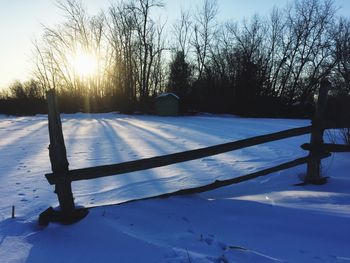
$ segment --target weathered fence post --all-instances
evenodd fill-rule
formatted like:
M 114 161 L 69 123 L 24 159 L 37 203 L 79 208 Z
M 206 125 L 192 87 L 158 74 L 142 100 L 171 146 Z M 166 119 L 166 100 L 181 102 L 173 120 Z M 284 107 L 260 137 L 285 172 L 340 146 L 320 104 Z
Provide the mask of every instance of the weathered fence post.
M 57 194 L 60 207 L 60 211 L 56 211 L 51 207 L 39 215 L 39 225 L 46 225 L 50 222 L 54 221 L 69 224 L 76 222 L 86 216 L 89 210 L 83 208 L 77 209 L 75 207 L 71 186 L 71 182 L 68 178 L 68 163 L 65 144 L 62 130 L 62 126 L 56 98 L 54 90 L 47 91 L 48 115 L 48 121 L 50 142 L 49 149 L 49 155 L 53 174 L 58 180 L 55 186 L 55 193 Z
M 66 182 L 64 179 L 68 174 L 68 165 L 69 165 L 66 154 L 66 149 L 62 130 L 62 126 L 56 98 L 54 90 L 47 91 L 48 114 L 49 134 L 50 138 L 49 153 L 51 164 L 52 170 L 56 177 L 60 177 L 63 179 L 61 182 L 56 184 L 55 191 L 58 197 L 59 202 L 62 213 L 67 215 L 72 212 L 75 208 L 73 196 L 71 188 L 71 182 L 67 180 Z
M 314 117 L 312 121 L 312 128 L 310 144 L 311 148 L 310 149 L 310 155 L 311 159 L 307 164 L 307 172 L 305 178 L 304 183 L 311 184 L 322 184 L 326 183 L 326 178 L 321 178 L 321 160 L 320 156 L 322 153 L 320 152 L 323 144 L 323 135 L 325 127 L 324 124 L 324 117 L 325 109 L 327 101 L 327 95 L 330 88 L 331 84 L 327 79 L 321 80 L 320 87 L 316 107 L 316 111 Z

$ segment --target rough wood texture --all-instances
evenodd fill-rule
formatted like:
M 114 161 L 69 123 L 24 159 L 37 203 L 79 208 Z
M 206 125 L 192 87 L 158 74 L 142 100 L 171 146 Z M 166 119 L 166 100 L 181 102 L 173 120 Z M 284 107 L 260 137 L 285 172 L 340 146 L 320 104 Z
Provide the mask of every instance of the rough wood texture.
M 331 83 L 327 80 L 323 80 L 320 85 L 319 93 L 317 103 L 316 112 L 312 122 L 312 128 L 310 144 L 311 144 L 313 149 L 319 149 L 323 144 L 324 124 L 323 126 L 325 107 L 326 109 L 327 98 L 327 94 L 330 88 Z M 307 171 L 304 183 L 317 184 L 322 180 L 320 172 L 321 164 L 321 160 L 317 158 L 321 153 L 317 150 L 310 150 L 310 156 L 312 157 L 308 163 L 307 167 Z
M 54 173 L 46 174 L 46 177 L 50 184 L 56 184 L 61 181 L 71 181 L 84 180 L 103 177 L 132 172 L 154 168 L 192 160 L 223 153 L 264 143 L 273 141 L 307 134 L 311 132 L 311 126 L 306 126 L 282 131 L 270 134 L 258 136 L 233 142 L 218 145 L 209 147 L 172 154 L 133 161 L 117 164 L 100 166 L 88 168 L 79 169 L 68 171 L 68 176 L 58 176 Z
M 301 145 L 301 148 L 305 150 L 321 152 L 350 152 L 350 145 L 340 144 L 323 144 L 319 146 L 314 146 L 311 144 L 308 143 Z
M 54 90 L 47 91 L 48 115 L 48 122 L 50 141 L 49 149 L 49 153 L 51 164 L 52 170 L 56 177 L 68 177 L 68 165 L 69 165 L 66 154 L 66 149 L 63 135 L 62 130 L 62 126 Z M 75 208 L 74 201 L 72 193 L 71 184 L 69 181 L 64 180 L 56 184 L 55 192 L 58 196 L 59 203 L 62 211 L 64 214 L 68 214 L 72 212 Z

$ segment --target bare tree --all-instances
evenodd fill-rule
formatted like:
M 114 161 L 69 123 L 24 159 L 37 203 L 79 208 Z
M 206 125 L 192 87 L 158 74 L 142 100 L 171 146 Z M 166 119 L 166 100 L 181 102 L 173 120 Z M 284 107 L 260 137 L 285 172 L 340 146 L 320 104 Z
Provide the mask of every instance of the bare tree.
M 197 76 L 199 80 L 202 76 L 203 72 L 207 66 L 207 62 L 209 54 L 210 47 L 214 38 L 215 34 L 217 30 L 216 16 L 218 13 L 218 9 L 216 0 L 205 0 L 203 6 L 197 11 L 197 15 L 195 16 L 195 20 L 193 24 L 193 35 L 191 43 L 193 47 L 195 53 L 197 69 Z
M 150 79 L 152 68 L 154 61 L 155 57 L 162 51 L 162 46 L 158 46 L 157 44 L 161 44 L 161 41 L 155 42 L 156 39 L 160 40 L 161 36 L 162 30 L 157 30 L 155 22 L 151 19 L 150 14 L 151 10 L 156 7 L 163 7 L 162 1 L 154 0 L 138 0 L 138 4 L 135 8 L 135 19 L 137 22 L 138 45 L 139 51 L 138 63 L 139 77 L 139 92 L 141 100 L 149 96 L 151 87 L 150 86 Z
M 63 92 L 67 92 L 77 95 L 89 94 L 89 96 L 100 97 L 105 93 L 104 88 L 105 61 L 106 49 L 103 38 L 104 32 L 104 14 L 102 13 L 94 17 L 89 17 L 86 12 L 84 7 L 80 1 L 74 0 L 67 0 L 63 2 L 57 2 L 57 6 L 64 12 L 66 19 L 65 23 L 54 28 L 44 27 L 44 32 L 40 42 L 36 40 L 34 44 L 35 52 L 35 66 L 34 75 L 42 85 L 48 89 L 53 88 Z M 74 58 L 79 52 L 88 54 L 96 60 L 97 65 L 95 71 L 87 76 L 83 76 L 77 72 L 77 65 L 74 65 Z
M 332 45 L 329 33 L 332 26 L 335 13 L 332 0 L 325 0 L 322 2 L 318 0 L 301 0 L 295 2 L 293 6 L 286 10 L 286 15 L 287 19 L 286 21 L 285 36 L 283 40 L 283 69 L 281 73 L 281 82 L 278 89 L 279 94 L 288 98 L 289 102 L 292 103 L 297 99 L 303 101 L 308 100 L 315 91 L 320 80 L 329 74 L 334 65 L 332 58 Z
M 337 30 L 334 32 L 335 44 L 336 50 L 335 48 L 334 59 L 337 61 L 335 73 L 335 81 L 338 87 L 336 92 L 340 94 L 350 94 L 350 21 L 344 18 L 340 18 L 338 24 Z
M 43 37 L 33 44 L 36 53 L 34 75 L 39 85 L 45 89 L 54 88 L 64 93 L 97 98 L 109 97 L 118 98 L 119 102 L 128 105 L 130 111 L 138 103 L 149 107 L 150 97 L 163 91 L 171 72 L 167 71 L 168 61 L 165 55 L 165 42 L 170 43 L 173 59 L 184 56 L 184 64 L 188 64 L 191 70 L 191 84 L 185 88 L 193 93 L 187 95 L 205 106 L 210 103 L 216 108 L 222 99 L 228 106 L 223 108 L 231 108 L 232 101 L 248 105 L 249 99 L 271 97 L 276 98 L 291 105 L 295 102 L 303 103 L 312 99 L 320 80 L 331 73 L 338 76 L 338 85 L 350 89 L 348 60 L 349 22 L 341 20 L 335 28 L 335 8 L 332 0 L 296 0 L 283 9 L 274 8 L 268 18 L 256 15 L 239 23 L 228 23 L 221 26 L 217 21 L 218 8 L 216 0 L 205 0 L 192 17 L 189 12 L 182 11 L 180 18 L 174 25 L 172 37 L 167 40 L 164 31 L 165 24 L 154 19 L 154 10 L 164 6 L 162 0 L 121 0 L 111 5 L 107 13 L 102 13 L 96 16 L 89 16 L 81 0 L 62 0 L 56 4 L 65 15 L 65 22 L 54 28 L 44 27 Z M 72 63 L 72 58 L 79 50 L 93 55 L 97 62 L 97 69 L 93 74 L 83 75 Z
M 181 10 L 180 19 L 176 21 L 174 25 L 173 26 L 173 34 L 174 36 L 173 41 L 172 48 L 175 52 L 181 51 L 186 57 L 190 48 L 189 44 L 189 40 L 190 40 L 192 36 L 191 25 L 192 27 L 192 22 L 190 19 L 190 15 L 189 11 L 187 11 Z
M 110 63 L 112 66 L 109 73 L 115 84 L 127 100 L 133 105 L 137 99 L 144 101 L 152 94 L 161 90 L 164 85 L 164 66 L 162 58 L 164 47 L 164 38 L 163 33 L 165 24 L 157 23 L 152 19 L 152 10 L 163 6 L 162 1 L 150 0 L 135 0 L 127 2 L 121 2 L 116 5 L 112 5 L 109 11 L 109 18 L 107 23 L 109 30 L 107 37 L 111 47 L 111 54 Z
M 109 78 L 114 85 L 113 94 L 123 96 L 128 102 L 128 104 L 134 104 L 136 99 L 136 67 L 135 69 L 136 61 L 136 56 L 137 48 L 135 43 L 137 35 L 136 34 L 136 26 L 134 18 L 133 9 L 130 9 L 130 6 L 124 3 L 119 3 L 119 5 L 112 5 L 109 9 L 109 19 L 107 24 L 109 29 L 108 40 L 111 51 L 109 59 Z

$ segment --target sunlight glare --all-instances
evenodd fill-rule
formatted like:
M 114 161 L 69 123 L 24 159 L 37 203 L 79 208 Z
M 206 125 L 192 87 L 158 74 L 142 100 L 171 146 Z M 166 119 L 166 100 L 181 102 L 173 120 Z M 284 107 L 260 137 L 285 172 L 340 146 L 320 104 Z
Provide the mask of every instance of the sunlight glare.
M 72 66 L 75 72 L 81 77 L 86 77 L 91 76 L 95 74 L 97 70 L 97 63 L 96 59 L 93 55 L 80 51 L 73 56 L 72 62 Z

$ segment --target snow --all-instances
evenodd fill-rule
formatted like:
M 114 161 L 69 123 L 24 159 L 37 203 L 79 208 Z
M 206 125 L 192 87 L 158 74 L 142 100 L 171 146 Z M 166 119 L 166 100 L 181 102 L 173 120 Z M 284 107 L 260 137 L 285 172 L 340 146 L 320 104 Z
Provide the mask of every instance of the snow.
M 57 197 L 43 175 L 51 171 L 47 147 L 49 143 L 46 115 L 28 117 L 9 117 L 1 115 L 0 120 L 0 239 L 0 262 L 123 262 L 350 262 L 350 202 L 349 153 L 338 153 L 323 161 L 323 174 L 330 177 L 328 183 L 322 186 L 295 186 L 305 172 L 306 166 L 299 166 L 240 184 L 225 187 L 201 194 L 133 202 L 118 205 L 114 204 L 210 183 L 218 179 L 228 179 L 265 168 L 306 155 L 300 147 L 302 143 L 309 142 L 309 135 L 278 141 L 197 160 L 144 171 L 72 183 L 76 205 L 92 207 L 88 216 L 78 223 L 67 226 L 52 223 L 46 228 L 39 227 L 37 223 L 38 215 L 50 206 L 57 207 Z M 309 125 L 308 120 L 260 119 L 248 119 L 225 115 L 205 115 L 186 117 L 130 116 L 113 113 L 88 115 L 90 114 L 62 114 L 63 127 L 70 169 L 122 162 L 209 146 L 291 128 Z M 11 218 L 11 205 L 16 207 L 16 218 Z

